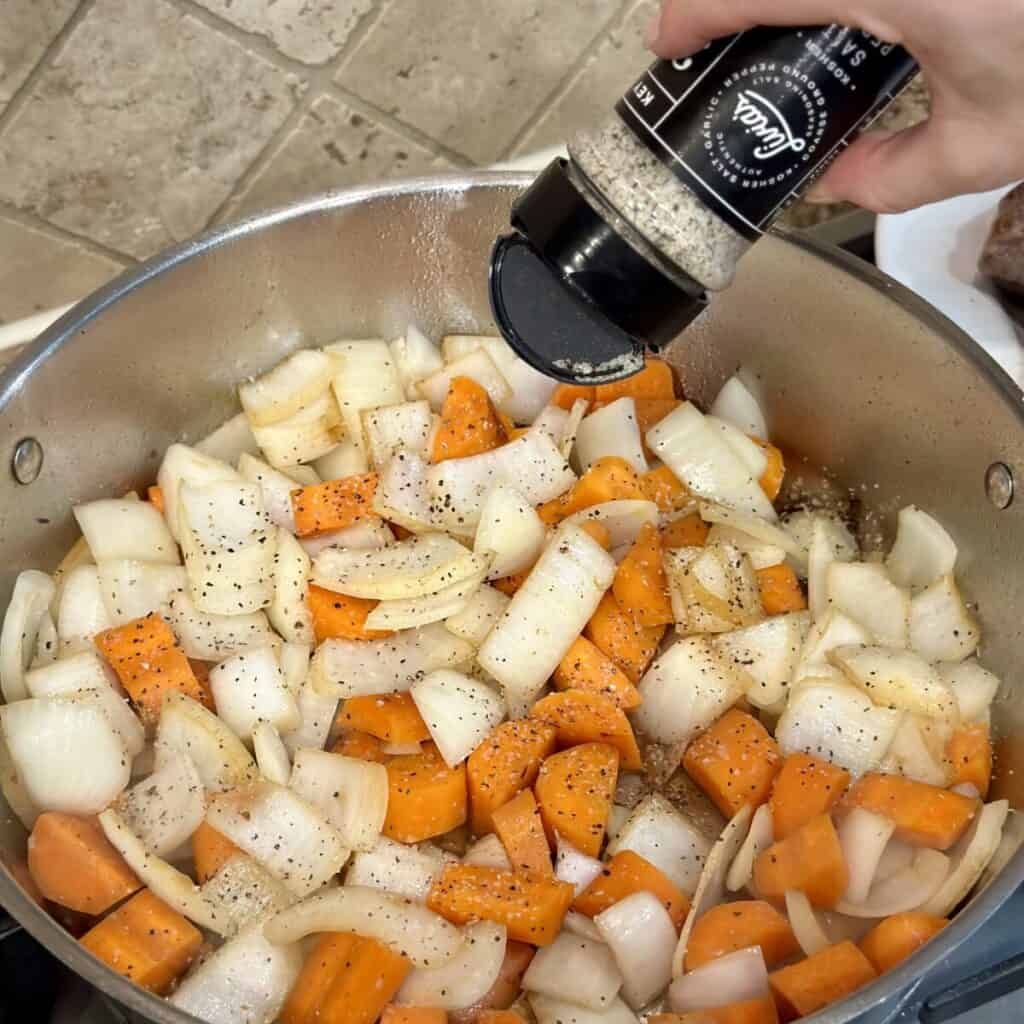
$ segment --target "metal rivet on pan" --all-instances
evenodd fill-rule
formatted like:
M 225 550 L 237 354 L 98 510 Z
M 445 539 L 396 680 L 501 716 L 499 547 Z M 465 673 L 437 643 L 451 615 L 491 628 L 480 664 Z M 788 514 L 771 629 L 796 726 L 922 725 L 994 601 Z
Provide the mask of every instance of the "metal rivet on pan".
M 986 493 L 992 504 L 999 510 L 1004 510 L 1008 508 L 1014 499 L 1014 480 L 1011 470 L 1004 463 L 998 462 L 989 466 L 986 472 L 985 479 Z
M 30 484 L 36 480 L 41 470 L 43 462 L 43 450 L 40 444 L 35 438 L 30 437 L 20 440 L 15 447 L 12 459 L 12 472 L 18 483 L 25 485 Z

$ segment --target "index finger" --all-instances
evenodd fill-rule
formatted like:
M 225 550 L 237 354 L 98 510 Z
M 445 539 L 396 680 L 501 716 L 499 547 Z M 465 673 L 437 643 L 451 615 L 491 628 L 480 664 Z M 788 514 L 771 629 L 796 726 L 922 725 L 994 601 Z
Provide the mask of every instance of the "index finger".
M 835 23 L 860 28 L 891 43 L 901 43 L 900 31 L 888 21 L 886 4 L 880 4 L 877 12 L 871 9 L 873 4 L 846 0 L 665 0 L 656 36 L 651 45 L 657 56 L 668 59 L 694 54 L 712 40 L 759 26 L 781 26 L 820 25 Z

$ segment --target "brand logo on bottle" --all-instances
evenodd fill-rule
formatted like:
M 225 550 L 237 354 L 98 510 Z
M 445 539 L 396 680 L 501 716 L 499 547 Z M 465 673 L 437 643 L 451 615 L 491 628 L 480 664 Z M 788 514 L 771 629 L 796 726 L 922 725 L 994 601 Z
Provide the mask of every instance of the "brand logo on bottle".
M 754 90 L 746 89 L 737 94 L 733 120 L 743 125 L 749 133 L 759 140 L 759 145 L 753 149 L 753 156 L 762 161 L 770 159 L 786 151 L 801 153 L 806 149 L 806 140 L 795 135 L 787 119 L 779 109 L 765 97 Z

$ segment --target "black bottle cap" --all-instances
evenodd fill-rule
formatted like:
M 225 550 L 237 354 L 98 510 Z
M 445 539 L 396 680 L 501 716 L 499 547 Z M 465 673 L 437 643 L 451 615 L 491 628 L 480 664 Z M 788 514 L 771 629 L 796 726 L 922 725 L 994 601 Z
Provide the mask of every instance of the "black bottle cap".
M 522 358 L 545 374 L 566 383 L 599 384 L 625 378 L 643 369 L 645 349 L 657 350 L 675 338 L 705 307 L 707 300 L 702 286 L 682 273 L 660 268 L 636 249 L 613 227 L 614 211 L 602 216 L 570 180 L 566 160 L 553 161 L 512 207 L 512 233 L 499 237 L 492 253 L 489 284 L 492 309 L 501 333 Z

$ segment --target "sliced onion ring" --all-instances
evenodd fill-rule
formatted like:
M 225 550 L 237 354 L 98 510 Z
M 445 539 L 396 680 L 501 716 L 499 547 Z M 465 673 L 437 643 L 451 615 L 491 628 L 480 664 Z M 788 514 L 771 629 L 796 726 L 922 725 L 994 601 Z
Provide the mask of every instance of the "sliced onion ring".
M 785 894 L 786 910 L 790 926 L 804 955 L 809 957 L 821 951 L 832 944 L 825 930 L 805 893 L 798 890 L 788 890 Z
M 836 908 L 841 914 L 861 918 L 882 918 L 918 909 L 923 909 L 938 892 L 950 873 L 950 860 L 946 855 L 930 849 L 918 849 L 911 866 L 899 871 L 872 887 L 867 900 L 859 905 L 841 899 Z
M 768 992 L 768 975 L 760 947 L 753 946 L 725 955 L 675 979 L 669 989 L 668 1000 L 673 1013 L 682 1013 L 704 1009 L 712 1009 L 730 1004 L 759 998 Z

